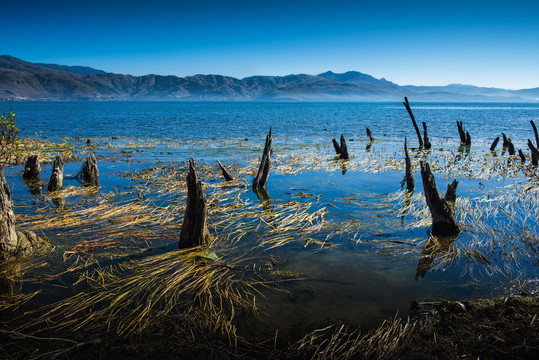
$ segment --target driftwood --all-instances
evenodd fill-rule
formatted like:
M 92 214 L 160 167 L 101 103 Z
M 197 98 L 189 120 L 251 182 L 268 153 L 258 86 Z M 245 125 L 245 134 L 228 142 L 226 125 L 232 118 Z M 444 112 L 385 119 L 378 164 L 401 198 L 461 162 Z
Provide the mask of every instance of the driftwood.
M 266 187 L 266 184 L 269 176 L 270 170 L 270 161 L 272 150 L 271 146 L 272 142 L 272 131 L 271 126 L 269 132 L 266 138 L 265 145 L 258 172 L 256 176 L 253 181 L 252 185 L 253 189 L 257 189 Z
M 534 133 L 536 141 L 536 146 L 539 147 L 539 135 L 535 124 L 533 120 L 530 120 L 530 122 L 532 126 Z
M 405 97 L 404 100 L 405 100 L 403 103 L 405 107 L 408 112 L 411 119 L 418 138 L 419 143 L 419 147 L 423 148 L 423 140 L 421 136 L 420 131 L 417 125 L 416 121 L 409 104 L 407 97 Z
M 33 156 L 29 156 L 26 162 L 25 167 L 23 171 L 23 179 L 28 180 L 33 180 L 38 179 L 40 174 L 41 168 L 40 163 L 38 157 L 38 155 L 31 155 Z
M 532 165 L 536 166 L 538 165 L 539 155 L 539 151 L 533 144 L 529 138 L 528 141 L 528 146 L 531 152 L 532 156 Z
M 496 138 L 492 143 L 490 147 L 490 152 L 495 151 L 495 149 L 500 139 L 500 137 L 496 137 Z
M 445 196 L 441 198 L 437 189 L 434 176 L 431 172 L 429 164 L 425 162 L 421 161 L 421 173 L 425 197 L 428 206 L 432 216 L 432 234 L 435 236 L 440 236 L 442 237 L 455 235 L 459 233 L 460 229 L 456 221 L 455 216 L 456 189 L 458 184 L 458 180 L 453 180 L 453 182 L 447 186 L 447 190 Z
M 197 175 L 194 165 L 193 159 L 189 159 L 189 172 L 187 178 L 187 204 L 181 230 L 179 244 L 179 248 L 186 248 L 210 244 L 211 238 L 207 226 L 207 205 L 205 196 L 202 189 L 202 184 Z
M 49 182 L 48 187 L 48 192 L 52 192 L 61 190 L 63 186 L 63 165 L 64 167 L 62 156 L 58 155 L 55 159 L 53 164 L 53 168 Z
M 217 160 L 218 166 L 222 174 L 226 181 L 232 181 L 233 179 L 233 178 L 230 174 L 225 168 L 219 160 Z
M 415 187 L 415 182 L 411 169 L 411 163 L 410 158 L 408 153 L 407 142 L 407 141 L 405 136 L 404 150 L 405 154 L 405 174 L 406 186 L 407 184 L 406 190 L 409 192 L 413 192 Z
M 8 258 L 11 254 L 15 252 L 17 244 L 17 236 L 15 228 L 15 218 L 13 210 L 13 206 L 10 189 L 5 179 L 3 168 L 0 165 L 0 260 Z
M 338 143 L 337 142 L 335 138 L 332 139 L 332 142 L 337 155 L 338 155 L 340 159 L 346 160 L 349 159 L 349 155 L 345 138 L 344 137 L 342 133 L 340 139 L 340 144 Z
M 372 135 L 371 131 L 367 126 L 366 131 L 366 133 L 369 138 L 369 141 L 372 142 L 374 141 L 374 139 Z
M 431 144 L 429 140 L 427 130 L 427 126 L 425 122 L 422 122 L 422 124 L 424 131 L 424 148 L 426 149 L 430 149 L 432 145 Z
M 83 186 L 99 186 L 99 172 L 96 159 L 94 155 L 90 154 L 85 162 L 82 167 L 81 174 L 81 179 Z

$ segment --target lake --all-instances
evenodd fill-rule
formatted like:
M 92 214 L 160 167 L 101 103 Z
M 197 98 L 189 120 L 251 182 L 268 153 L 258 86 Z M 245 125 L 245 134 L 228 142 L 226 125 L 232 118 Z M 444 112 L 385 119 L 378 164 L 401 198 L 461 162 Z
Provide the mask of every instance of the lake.
M 210 204 L 210 232 L 221 241 L 213 250 L 223 263 L 269 284 L 249 290 L 257 297 L 258 313 L 237 315 L 238 334 L 259 340 L 271 338 L 279 328 L 279 336 L 297 338 L 310 331 L 341 321 L 370 330 L 397 313 L 407 315 L 412 300 L 425 301 L 475 299 L 524 291 L 536 291 L 539 276 L 537 218 L 539 213 L 536 169 L 531 166 L 527 140 L 535 138 L 529 120 L 539 121 L 539 104 L 411 103 L 416 120 L 427 124 L 432 150 L 417 150 L 417 137 L 403 104 L 394 103 L 72 102 L 1 102 L 1 109 L 13 108 L 22 138 L 68 143 L 75 150 L 76 158 L 65 165 L 65 174 L 76 174 L 88 152 L 97 154 L 102 188 L 84 192 L 75 179 L 66 179 L 62 207 L 44 191 L 30 192 L 22 181 L 20 165 L 6 168 L 6 178 L 12 190 L 18 226 L 45 234 L 57 245 L 54 253 L 33 261 L 22 274 L 22 293 L 41 292 L 25 305 L 27 310 L 75 295 L 82 289 L 72 285 L 85 272 L 159 256 L 177 248 L 185 200 L 186 160 L 194 158 Z M 418 161 L 429 161 L 441 192 L 454 178 L 459 181 L 457 192 L 457 218 L 463 230 L 456 238 L 440 242 L 434 250 L 425 246 L 429 240 L 430 214 L 424 200 Z M 273 134 L 272 168 L 267 187 L 270 199 L 260 199 L 249 188 L 261 155 L 265 136 L 271 126 Z M 416 185 L 414 194 L 407 194 L 401 185 L 404 175 L 403 138 L 407 137 Z M 503 131 L 527 156 L 525 164 L 516 156 L 509 156 L 500 143 L 494 153 L 488 147 Z M 343 134 L 347 140 L 351 160 L 337 160 L 330 140 Z M 215 166 L 218 159 L 239 179 L 232 186 L 224 183 Z M 461 148 L 456 121 L 462 121 L 472 140 L 471 148 Z M 47 183 L 52 165 L 44 163 L 41 178 Z M 365 133 L 368 126 L 376 140 L 370 145 Z M 127 210 L 119 215 L 112 214 L 113 206 Z

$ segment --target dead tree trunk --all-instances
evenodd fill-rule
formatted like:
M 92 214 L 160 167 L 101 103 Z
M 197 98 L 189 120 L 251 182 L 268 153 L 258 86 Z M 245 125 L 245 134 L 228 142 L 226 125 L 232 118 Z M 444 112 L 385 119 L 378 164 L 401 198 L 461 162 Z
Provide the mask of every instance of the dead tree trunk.
M 222 174 L 226 181 L 232 181 L 233 179 L 233 178 L 225 168 L 219 160 L 217 160 L 218 166 Z
M 48 192 L 52 192 L 61 190 L 63 186 L 63 166 L 64 166 L 62 157 L 63 156 L 59 155 L 54 160 L 52 173 L 49 181 L 48 188 Z
M 344 160 L 345 160 L 349 159 L 349 155 L 345 138 L 344 138 L 343 134 L 341 134 L 340 141 L 340 158 Z
M 415 182 L 411 169 L 411 163 L 410 158 L 408 152 L 406 136 L 405 138 L 404 148 L 405 156 L 405 178 L 407 186 L 406 189 L 409 192 L 413 192 L 415 187 Z
M 431 148 L 431 144 L 429 140 L 427 130 L 427 126 L 425 122 L 422 122 L 422 124 L 424 131 L 424 145 L 425 149 L 429 149 Z
M 265 145 L 258 172 L 256 176 L 253 181 L 253 189 L 257 189 L 266 187 L 267 180 L 269 176 L 270 170 L 270 161 L 272 150 L 271 146 L 272 142 L 272 131 L 271 126 L 269 132 L 266 138 Z
M 23 173 L 23 179 L 28 180 L 35 180 L 39 179 L 39 177 L 41 169 L 40 162 L 39 163 L 38 155 L 33 155 L 28 157 Z
M 534 133 L 536 142 L 536 146 L 539 147 L 539 135 L 535 124 L 533 120 L 530 120 L 530 122 L 532 126 Z
M 528 146 L 531 152 L 532 156 L 532 165 L 536 166 L 538 165 L 539 155 L 539 151 L 533 144 L 529 138 L 528 141 Z
M 405 100 L 403 103 L 405 107 L 408 112 L 411 119 L 418 138 L 419 143 L 419 147 L 422 148 L 423 146 L 423 141 L 421 136 L 420 131 L 417 125 L 416 121 L 409 104 L 407 97 L 405 97 L 404 100 Z
M 467 144 L 467 138 L 466 134 L 464 130 L 462 121 L 456 121 L 459 135 L 461 144 Z
M 5 179 L 3 167 L 0 166 L 0 260 L 3 260 L 7 258 L 12 254 L 16 252 L 17 244 L 17 236 L 15 228 L 15 218 L 13 210 L 13 206 L 9 187 Z
M 210 244 L 211 238 L 207 226 L 207 208 L 206 199 L 202 189 L 202 184 L 197 175 L 194 165 L 193 159 L 189 159 L 189 172 L 187 178 L 187 203 L 183 222 L 180 235 L 179 248 L 186 248 Z
M 490 150 L 491 152 L 494 151 L 500 139 L 498 136 L 492 143 L 490 147 Z
M 90 154 L 85 162 L 82 167 L 81 173 L 82 181 L 83 186 L 99 186 L 99 172 L 96 159 L 94 155 Z
M 366 131 L 368 138 L 369 136 L 369 141 L 372 142 L 374 141 L 374 139 L 372 135 L 371 131 L 367 126 Z
M 460 230 L 455 218 L 455 212 L 456 190 L 458 183 L 457 179 L 448 185 L 446 193 L 444 197 L 440 198 L 436 185 L 434 176 L 431 172 L 429 164 L 425 162 L 421 161 L 421 173 L 425 197 L 432 216 L 432 234 L 435 236 L 449 236 L 458 234 Z

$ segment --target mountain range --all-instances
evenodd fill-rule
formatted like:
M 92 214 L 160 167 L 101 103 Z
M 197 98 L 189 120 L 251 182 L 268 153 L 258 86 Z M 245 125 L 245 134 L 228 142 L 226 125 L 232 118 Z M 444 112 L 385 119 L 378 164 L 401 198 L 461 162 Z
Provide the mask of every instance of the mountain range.
M 153 75 L 136 76 L 110 73 L 88 67 L 33 63 L 24 61 L 4 54 L 0 59 L 0 100 L 61 100 L 65 101 L 86 100 L 167 100 L 190 101 L 400 101 L 405 95 L 416 101 L 447 102 L 539 102 L 539 88 L 516 90 L 478 87 L 470 85 L 455 84 L 444 86 L 401 86 L 385 79 L 377 79 L 367 74 L 354 71 L 338 74 L 330 71 L 316 75 L 303 74 L 283 76 L 252 76 L 241 79 L 219 75 L 197 75 L 184 77 Z

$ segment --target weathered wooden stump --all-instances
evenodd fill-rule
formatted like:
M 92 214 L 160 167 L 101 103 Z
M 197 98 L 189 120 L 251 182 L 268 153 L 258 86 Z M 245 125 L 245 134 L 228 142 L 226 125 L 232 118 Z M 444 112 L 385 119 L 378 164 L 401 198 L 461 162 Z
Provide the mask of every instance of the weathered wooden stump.
M 5 179 L 3 167 L 0 166 L 0 260 L 7 259 L 12 254 L 16 252 L 17 242 L 17 236 L 15 228 L 15 218 L 13 210 L 13 204 L 9 187 Z
M 468 131 L 466 131 L 465 136 L 465 145 L 469 147 L 471 144 L 471 137 Z
M 94 155 L 90 154 L 85 162 L 82 167 L 81 173 L 81 177 L 83 186 L 100 186 L 99 179 L 99 172 L 96 159 Z
M 340 142 L 340 158 L 344 160 L 345 160 L 349 159 L 349 155 L 347 147 L 346 141 L 343 135 L 341 133 Z
M 23 179 L 28 180 L 35 180 L 39 179 L 39 177 L 41 169 L 40 163 L 38 157 L 38 155 L 31 155 L 33 156 L 29 156 L 26 162 L 25 167 L 23 171 Z
M 55 159 L 53 164 L 53 168 L 49 182 L 48 187 L 48 192 L 52 192 L 61 190 L 63 186 L 63 167 L 64 163 L 61 155 L 58 155 Z
M 333 138 L 332 141 L 333 146 L 335 150 L 336 154 L 340 156 L 341 152 L 340 146 L 338 142 L 337 142 L 335 138 Z
M 532 156 L 532 165 L 536 166 L 538 165 L 539 155 L 539 151 L 533 144 L 529 138 L 528 141 L 528 146 L 531 152 Z
M 495 149 L 500 139 L 500 137 L 496 137 L 496 138 L 492 143 L 490 147 L 490 152 L 495 151 Z
M 524 154 L 520 148 L 518 151 L 518 153 L 522 163 L 526 163 L 525 162 L 526 159 Z
M 424 146 L 422 137 L 421 136 L 420 131 L 417 125 L 415 118 L 413 114 L 409 103 L 407 97 L 405 97 L 404 100 L 405 100 L 403 103 L 411 119 L 418 138 L 419 146 L 421 148 Z
M 539 135 L 535 124 L 533 120 L 530 120 L 530 122 L 532 126 L 534 133 L 536 142 L 536 146 L 539 147 Z
M 218 166 L 222 174 L 226 181 L 232 181 L 233 179 L 233 178 L 230 174 L 225 168 L 219 160 L 217 160 Z
M 509 145 L 508 139 L 506 135 L 502 131 L 502 139 L 503 137 L 502 147 L 506 150 Z
M 266 138 L 265 145 L 263 153 L 257 174 L 253 180 L 252 185 L 253 189 L 257 189 L 266 187 L 266 186 L 270 171 L 270 167 L 272 150 L 271 146 L 272 142 L 272 131 L 271 126 L 269 132 Z
M 431 172 L 429 164 L 426 162 L 420 161 L 421 173 L 425 197 L 428 206 L 430 210 L 433 222 L 432 223 L 432 234 L 435 236 L 449 236 L 458 234 L 460 230 L 455 218 L 455 212 L 456 190 L 458 184 L 458 180 L 453 180 L 453 182 L 447 186 L 447 190 L 445 196 L 441 198 L 437 189 L 434 176 Z
M 516 153 L 514 145 L 509 137 L 508 139 L 507 137 L 507 147 L 509 155 L 515 155 Z
M 415 182 L 411 169 L 411 163 L 410 158 L 408 152 L 406 136 L 405 138 L 404 148 L 405 156 L 405 178 L 407 186 L 406 189 L 409 192 L 413 192 L 415 188 Z
M 368 137 L 370 142 L 373 142 L 374 140 L 374 138 L 373 138 L 371 130 L 367 127 L 366 129 L 366 133 Z
M 456 121 L 457 126 L 460 139 L 461 144 L 466 144 L 466 140 L 467 140 L 466 134 L 464 130 L 462 121 Z
M 187 178 L 187 204 L 180 235 L 179 248 L 186 248 L 210 244 L 211 238 L 207 226 L 207 205 L 205 196 L 202 188 L 202 184 L 197 175 L 194 165 L 193 159 L 189 159 L 189 172 Z
M 431 147 L 432 146 L 428 137 L 427 128 L 427 126 L 425 122 L 422 122 L 422 124 L 424 131 L 424 148 L 426 149 L 430 149 Z

